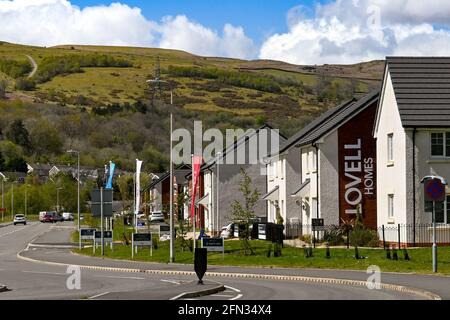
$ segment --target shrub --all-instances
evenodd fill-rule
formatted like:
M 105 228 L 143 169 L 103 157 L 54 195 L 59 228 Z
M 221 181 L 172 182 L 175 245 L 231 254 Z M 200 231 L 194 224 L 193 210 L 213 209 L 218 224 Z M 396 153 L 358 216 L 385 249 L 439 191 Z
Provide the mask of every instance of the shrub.
M 0 58 L 0 71 L 15 79 L 22 77 L 31 72 L 32 68 L 29 62 L 27 61 L 19 61 Z
M 339 226 L 334 226 L 324 231 L 324 235 L 323 240 L 329 244 L 334 246 L 335 245 L 343 244 L 344 240 L 342 231 Z
M 15 88 L 18 90 L 27 91 L 31 91 L 35 90 L 36 86 L 36 84 L 34 80 L 26 78 L 18 78 L 20 79 L 16 80 Z
M 349 236 L 349 240 L 351 245 L 353 246 L 366 247 L 378 247 L 379 245 L 379 237 L 377 232 L 375 231 L 363 228 L 357 228 L 352 231 Z

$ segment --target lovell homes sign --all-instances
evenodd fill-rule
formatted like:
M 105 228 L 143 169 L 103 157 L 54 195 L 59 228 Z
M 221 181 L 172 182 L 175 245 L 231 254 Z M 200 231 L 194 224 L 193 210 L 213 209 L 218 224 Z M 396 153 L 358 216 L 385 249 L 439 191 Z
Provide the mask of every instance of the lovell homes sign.
M 376 112 L 376 103 L 375 103 L 348 121 L 338 129 L 339 185 L 339 211 L 340 221 L 354 219 L 359 209 L 362 215 L 363 221 L 366 226 L 375 228 L 377 224 L 376 191 L 376 141 L 372 135 L 372 130 Z

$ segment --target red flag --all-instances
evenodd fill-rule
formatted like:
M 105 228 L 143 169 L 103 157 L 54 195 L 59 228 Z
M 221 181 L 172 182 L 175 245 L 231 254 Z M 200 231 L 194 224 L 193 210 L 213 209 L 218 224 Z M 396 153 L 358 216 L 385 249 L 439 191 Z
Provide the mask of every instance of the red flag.
M 202 162 L 202 157 L 200 156 L 193 156 L 192 159 L 192 167 L 193 169 L 192 182 L 191 211 L 191 217 L 193 217 L 195 212 L 195 201 L 197 194 L 197 188 L 199 180 L 200 170 L 200 169 Z

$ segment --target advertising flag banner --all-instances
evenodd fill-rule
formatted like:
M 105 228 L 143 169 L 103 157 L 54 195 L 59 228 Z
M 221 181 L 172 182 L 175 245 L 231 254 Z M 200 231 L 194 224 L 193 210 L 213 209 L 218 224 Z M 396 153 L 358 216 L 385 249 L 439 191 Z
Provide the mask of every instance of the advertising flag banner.
M 140 204 L 140 176 L 142 164 L 143 161 L 136 159 L 136 182 L 136 193 L 135 191 L 136 199 L 136 203 L 135 212 L 136 216 L 139 212 Z
M 200 172 L 200 168 L 202 163 L 202 157 L 200 156 L 193 156 L 192 161 L 193 174 L 192 179 L 192 187 L 191 208 L 191 215 L 193 218 L 195 211 L 195 201 L 197 194 L 197 190 L 199 179 Z
M 109 175 L 109 177 L 107 181 L 107 185 L 106 183 L 105 189 L 112 189 L 112 185 L 114 173 L 115 167 L 115 162 L 114 164 L 111 160 L 110 162 Z

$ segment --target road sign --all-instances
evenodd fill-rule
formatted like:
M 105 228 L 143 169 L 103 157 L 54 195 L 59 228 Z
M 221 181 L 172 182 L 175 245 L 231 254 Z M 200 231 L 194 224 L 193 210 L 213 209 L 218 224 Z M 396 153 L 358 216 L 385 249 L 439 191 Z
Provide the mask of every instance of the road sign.
M 80 239 L 83 240 L 93 240 L 94 236 L 94 234 L 96 231 L 96 229 L 90 228 L 88 229 L 81 229 L 80 232 Z
M 113 190 L 111 189 L 103 189 L 103 217 L 111 217 L 112 215 L 113 194 Z M 96 190 L 91 191 L 91 206 L 92 216 L 95 217 L 100 217 L 101 215 L 101 194 L 100 190 L 96 189 Z
M 312 220 L 312 224 L 313 230 L 318 231 L 323 230 L 324 228 L 324 219 L 322 218 L 313 218 Z
M 111 231 L 104 231 L 104 242 L 107 243 L 112 243 L 113 241 L 113 232 Z M 94 237 L 95 243 L 101 243 L 101 231 L 95 231 L 95 239 Z
M 445 186 L 440 179 L 431 179 L 426 181 L 424 185 L 425 195 L 425 200 L 428 201 L 442 202 L 445 201 L 446 192 L 445 191 Z
M 222 238 L 211 238 L 203 237 L 202 240 L 202 248 L 206 248 L 208 252 L 224 252 L 224 239 Z
M 263 240 L 267 240 L 267 224 L 258 224 L 258 239 Z
M 170 236 L 170 225 L 159 225 L 159 236 L 161 237 L 162 235 L 169 234 Z
M 152 237 L 150 233 L 133 233 L 132 236 L 133 245 L 136 246 L 151 246 L 152 244 Z
M 7 210 L 7 208 L 0 208 L 0 212 L 6 212 Z

